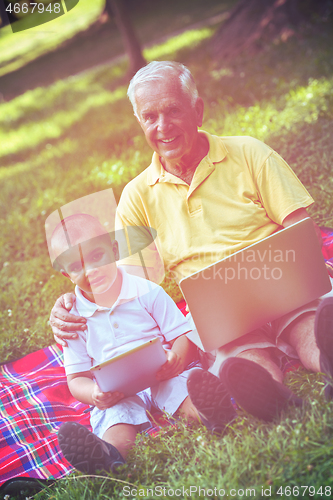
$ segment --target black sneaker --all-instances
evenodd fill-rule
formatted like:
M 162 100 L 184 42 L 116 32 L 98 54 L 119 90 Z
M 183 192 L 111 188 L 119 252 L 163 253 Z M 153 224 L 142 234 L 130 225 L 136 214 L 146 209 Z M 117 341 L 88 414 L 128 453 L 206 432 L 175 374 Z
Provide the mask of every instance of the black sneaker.
M 98 470 L 102 470 L 115 473 L 117 468 L 125 463 L 125 461 L 119 452 L 114 446 L 99 438 L 91 432 L 84 426 L 75 422 L 66 422 L 60 428 L 58 432 L 58 440 L 60 448 L 66 460 L 78 470 L 88 474 L 95 474 Z
M 187 381 L 187 386 L 189 395 L 192 402 L 198 411 L 203 424 L 214 433 L 221 434 L 225 429 L 226 425 L 236 417 L 236 413 L 231 401 L 230 396 L 221 382 L 218 378 L 209 372 L 198 368 L 191 371 Z
M 325 381 L 326 383 L 324 391 L 327 400 L 333 400 L 333 297 L 328 297 L 320 303 L 316 312 L 315 323 L 315 332 L 316 342 L 320 352 L 320 369 L 325 375 Z
M 53 485 L 55 482 L 55 480 L 46 480 L 38 479 L 27 477 L 16 477 L 6 481 L 6 482 L 1 485 L 0 490 L 0 499 L 8 497 L 8 499 L 12 496 L 18 498 L 24 498 L 31 497 L 49 486 Z
M 240 406 L 249 413 L 265 421 L 271 421 L 289 404 L 293 404 L 297 406 L 302 406 L 303 399 L 297 397 L 284 385 L 274 380 L 270 373 L 260 365 L 252 361 L 241 358 L 233 357 L 224 361 L 220 369 L 220 378 L 225 388 Z

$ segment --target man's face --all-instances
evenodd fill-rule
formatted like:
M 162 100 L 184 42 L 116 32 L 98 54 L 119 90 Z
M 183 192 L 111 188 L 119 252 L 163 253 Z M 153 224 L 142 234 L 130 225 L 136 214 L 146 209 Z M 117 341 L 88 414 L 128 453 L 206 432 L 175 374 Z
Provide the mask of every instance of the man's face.
M 137 112 L 139 123 L 144 132 L 147 141 L 151 148 L 168 163 L 175 164 L 182 162 L 184 164 L 191 164 L 191 159 L 195 156 L 198 136 L 198 127 L 202 126 L 203 108 L 203 101 L 199 97 L 194 107 L 191 105 L 189 97 L 183 93 L 179 81 L 173 77 L 168 78 L 166 74 L 166 82 L 149 82 L 137 88 L 136 95 Z
M 96 237 L 78 244 L 65 251 L 60 257 L 62 266 L 65 272 L 72 281 L 92 299 L 94 294 L 100 294 L 104 293 L 111 287 L 115 280 L 117 273 L 117 269 L 115 261 L 118 257 L 118 246 L 116 242 L 112 243 L 107 235 Z

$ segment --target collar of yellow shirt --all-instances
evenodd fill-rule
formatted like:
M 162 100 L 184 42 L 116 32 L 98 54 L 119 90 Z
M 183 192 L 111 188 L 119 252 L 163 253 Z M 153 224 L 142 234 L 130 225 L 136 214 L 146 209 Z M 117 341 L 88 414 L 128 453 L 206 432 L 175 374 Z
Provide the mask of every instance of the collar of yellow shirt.
M 209 143 L 209 149 L 208 153 L 201 161 L 197 167 L 189 189 L 187 197 L 189 197 L 194 190 L 215 170 L 215 163 L 219 163 L 225 158 L 228 153 L 227 149 L 224 144 L 222 138 L 217 136 L 211 135 L 204 131 L 199 131 L 199 133 L 204 135 L 207 139 Z M 174 175 L 168 172 L 163 168 L 158 155 L 154 152 L 151 164 L 148 169 L 147 181 L 148 185 L 152 186 L 158 182 L 164 182 L 176 184 L 182 184 L 188 186 L 186 182 Z

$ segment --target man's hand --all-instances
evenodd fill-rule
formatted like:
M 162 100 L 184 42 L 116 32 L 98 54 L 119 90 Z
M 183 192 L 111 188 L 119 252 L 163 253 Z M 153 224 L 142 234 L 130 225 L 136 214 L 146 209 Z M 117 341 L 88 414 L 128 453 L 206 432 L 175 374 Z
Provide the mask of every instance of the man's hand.
M 167 351 L 167 361 L 162 367 L 156 375 L 156 379 L 159 381 L 167 380 L 176 376 L 183 372 L 184 367 L 183 366 L 183 362 L 180 356 L 176 352 L 172 351 Z
M 104 393 L 100 390 L 99 386 L 95 383 L 94 388 L 92 394 L 92 400 L 94 405 L 100 410 L 105 410 L 117 404 L 120 400 L 124 398 L 124 394 L 117 392 L 110 392 Z
M 68 293 L 58 298 L 51 312 L 50 319 L 50 323 L 54 336 L 56 342 L 63 346 L 67 346 L 66 339 L 77 338 L 77 333 L 70 333 L 79 330 L 86 330 L 86 319 L 82 317 L 70 314 L 68 312 L 72 307 L 75 301 L 75 294 Z

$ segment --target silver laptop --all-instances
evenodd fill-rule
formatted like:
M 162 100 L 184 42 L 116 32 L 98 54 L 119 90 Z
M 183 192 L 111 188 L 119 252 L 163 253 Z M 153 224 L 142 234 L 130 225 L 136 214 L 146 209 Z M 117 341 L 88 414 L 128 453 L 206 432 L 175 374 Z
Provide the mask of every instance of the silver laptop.
M 332 287 L 325 265 L 317 235 L 311 219 L 307 218 L 299 222 L 277 232 L 272 235 L 233 254 L 181 280 L 180 287 L 193 318 L 199 337 L 195 332 L 188 337 L 207 352 L 215 349 L 313 300 L 330 291 Z

